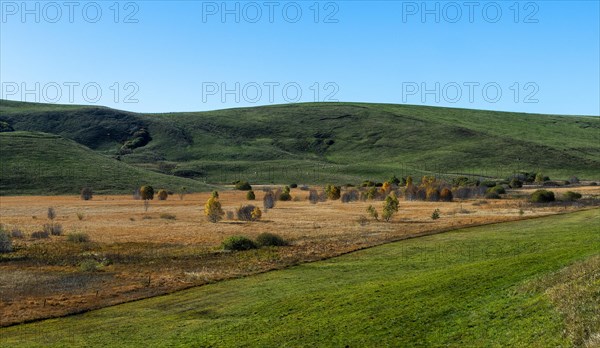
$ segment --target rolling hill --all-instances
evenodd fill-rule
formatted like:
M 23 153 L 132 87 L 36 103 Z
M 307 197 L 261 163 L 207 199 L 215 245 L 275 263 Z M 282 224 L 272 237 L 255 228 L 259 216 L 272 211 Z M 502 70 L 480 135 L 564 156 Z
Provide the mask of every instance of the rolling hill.
M 419 176 L 424 174 L 453 175 L 466 174 L 503 178 L 516 171 L 541 171 L 552 178 L 567 178 L 572 175 L 597 180 L 600 176 L 600 118 L 596 117 L 527 114 L 405 105 L 352 103 L 307 103 L 231 109 L 206 112 L 158 114 L 140 114 L 99 107 L 26 103 L 2 100 L 0 104 L 0 121 L 5 122 L 16 131 L 44 132 L 72 140 L 113 161 L 126 163 L 141 170 L 220 184 L 242 179 L 255 183 L 356 183 L 365 179 L 383 180 L 394 174 Z M 3 174 L 4 187 L 9 187 L 14 183 Z M 19 159 L 19 149 L 12 149 L 17 152 L 10 158 Z

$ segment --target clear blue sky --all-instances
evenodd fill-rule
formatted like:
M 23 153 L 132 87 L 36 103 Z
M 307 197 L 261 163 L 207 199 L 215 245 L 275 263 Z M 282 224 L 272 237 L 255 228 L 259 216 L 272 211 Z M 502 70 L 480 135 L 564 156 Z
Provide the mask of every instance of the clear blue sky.
M 303 101 L 331 100 L 414 104 L 542 113 L 600 115 L 600 1 L 551 1 L 523 2 L 505 1 L 427 2 L 424 9 L 421 1 L 324 1 L 315 6 L 315 1 L 227 2 L 222 9 L 223 1 L 121 1 L 74 2 L 27 2 L 24 9 L 21 1 L 1 0 L 0 67 L 3 99 L 104 105 L 120 109 L 145 112 L 191 111 Z M 233 92 L 222 93 L 224 88 Z

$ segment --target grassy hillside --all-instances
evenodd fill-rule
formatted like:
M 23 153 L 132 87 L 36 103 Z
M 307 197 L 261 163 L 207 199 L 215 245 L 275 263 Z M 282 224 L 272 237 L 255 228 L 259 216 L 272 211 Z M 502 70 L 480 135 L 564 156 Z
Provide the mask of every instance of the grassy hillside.
M 165 188 L 175 190 L 184 185 L 191 190 L 207 190 L 206 186 L 196 181 L 155 173 L 138 168 L 97 153 L 73 141 L 51 134 L 16 131 L 17 132 L 0 133 L 0 147 L 2 151 L 2 160 L 0 164 L 0 194 L 4 195 L 15 194 L 51 194 L 78 193 L 82 187 L 91 187 L 97 193 L 131 192 L 142 184 L 150 184 L 157 188 Z
M 138 114 L 98 107 L 62 106 L 1 101 L 0 106 L 0 119 L 9 122 L 15 130 L 39 131 L 56 134 L 69 138 L 107 155 L 114 155 L 127 140 L 131 140 L 135 130 L 147 129 L 152 139 L 148 144 L 120 157 L 123 161 L 146 169 L 219 183 L 243 179 L 258 183 L 319 182 L 356 182 L 368 178 L 383 180 L 394 174 L 398 175 L 439 173 L 451 175 L 465 173 L 504 178 L 515 171 L 538 171 L 555 178 L 567 178 L 572 175 L 597 180 L 600 176 L 600 118 L 527 114 L 389 104 L 337 103 L 308 103 L 232 109 L 207 112 L 162 114 Z
M 598 310 L 597 300 L 597 258 L 589 258 L 600 250 L 598 209 L 558 216 L 458 230 L 453 232 L 399 242 L 357 252 L 325 261 L 216 284 L 64 318 L 0 329 L 0 336 L 4 344 L 11 347 L 86 346 L 92 347 L 155 346 L 231 346 L 290 347 L 339 346 L 363 347 L 404 346 L 496 347 L 511 346 L 542 347 L 582 345 L 600 330 L 598 317 L 588 314 Z M 583 265 L 553 273 L 577 261 L 588 259 Z M 569 286 L 576 275 L 578 287 Z

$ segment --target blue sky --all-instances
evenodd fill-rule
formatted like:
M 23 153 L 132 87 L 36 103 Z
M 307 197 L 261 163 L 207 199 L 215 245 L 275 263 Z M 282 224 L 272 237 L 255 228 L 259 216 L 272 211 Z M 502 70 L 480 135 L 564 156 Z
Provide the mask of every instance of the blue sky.
M 330 100 L 413 104 L 540 113 L 600 115 L 600 10 L 598 1 L 486 1 L 445 2 L 383 1 L 289 1 L 256 2 L 166 1 L 26 2 L 1 0 L 0 67 L 3 99 L 104 105 L 120 109 L 143 112 L 196 111 L 245 106 Z

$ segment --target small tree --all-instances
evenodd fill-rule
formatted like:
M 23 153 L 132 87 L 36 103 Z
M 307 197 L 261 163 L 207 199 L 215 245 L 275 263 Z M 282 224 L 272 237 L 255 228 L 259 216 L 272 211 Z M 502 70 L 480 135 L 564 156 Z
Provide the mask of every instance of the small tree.
M 392 185 L 391 183 L 386 181 L 387 182 L 384 182 L 381 188 L 380 192 L 384 194 L 388 194 L 391 191 Z
M 453 200 L 453 195 L 452 191 L 448 188 L 443 188 L 440 193 L 440 200 L 447 202 L 449 202 Z
M 261 219 L 262 217 L 262 212 L 259 207 L 255 207 L 252 212 L 251 215 L 252 221 L 257 221 Z
M 390 183 L 394 185 L 399 185 L 401 182 L 400 178 L 399 180 L 394 174 L 388 181 Z
M 543 177 L 542 173 L 537 173 L 535 177 L 534 183 L 535 182 L 537 184 L 543 184 L 544 182 L 544 175 Z
M 238 190 L 248 191 L 253 189 L 252 188 L 249 182 L 245 181 L 238 181 L 235 184 L 235 188 Z
M 81 190 L 81 199 L 84 200 L 91 200 L 93 195 L 93 192 L 91 188 L 87 187 L 86 187 Z
M 413 180 L 412 176 L 407 176 L 406 181 L 406 188 L 412 187 L 413 185 Z
M 254 200 L 256 199 L 255 194 L 253 190 L 251 190 L 246 193 L 246 199 L 249 200 Z
M 368 209 L 367 207 L 367 212 L 374 220 L 378 221 L 379 214 L 378 213 L 373 205 L 369 205 Z
M 335 186 L 335 185 L 330 184 L 326 186 L 325 191 L 327 195 L 327 198 L 331 200 L 336 200 L 340 199 L 341 193 L 341 189 L 339 186 Z
M 205 205 L 205 209 L 204 210 L 207 217 L 208 221 L 215 223 L 221 220 L 225 214 L 219 201 L 217 197 L 211 196 L 207 201 Z
M 140 194 L 142 199 L 145 200 L 153 200 L 154 196 L 154 189 L 152 186 L 148 185 L 143 185 L 145 186 L 140 187 Z
M 159 200 L 164 201 L 162 200 L 167 200 L 168 196 L 168 192 L 166 190 L 162 189 L 160 190 L 159 190 L 157 195 L 158 199 Z
M 290 201 L 292 198 L 290 194 L 290 188 L 287 186 L 285 186 L 282 193 L 279 194 L 278 199 L 281 201 Z
M 389 222 L 394 214 L 398 211 L 399 207 L 399 203 L 398 199 L 395 194 L 393 192 L 387 196 L 384 203 L 383 211 L 382 215 L 383 219 L 387 222 Z
M 531 201 L 535 203 L 542 203 L 551 202 L 555 201 L 555 196 L 553 192 L 552 191 L 544 190 L 536 190 L 531 196 Z
M 270 209 L 274 208 L 276 200 L 275 198 L 275 194 L 270 190 L 266 192 L 263 198 L 263 207 L 265 211 L 269 209 Z
M 181 188 L 180 186 L 178 193 L 180 200 L 183 200 L 184 197 L 187 192 L 187 187 L 183 186 Z
M 315 204 L 319 202 L 319 195 L 317 191 L 318 190 L 311 189 L 309 192 L 308 199 L 311 204 Z
M 432 221 L 433 220 L 436 220 L 440 218 L 440 211 L 439 209 L 435 209 L 431 216 Z
M 52 221 L 56 218 L 56 213 L 54 208 L 53 207 L 49 207 L 47 211 L 47 218 Z
M 219 194 L 218 191 L 214 190 L 216 191 L 212 191 L 211 196 L 213 198 L 219 199 L 217 198 L 219 198 Z

